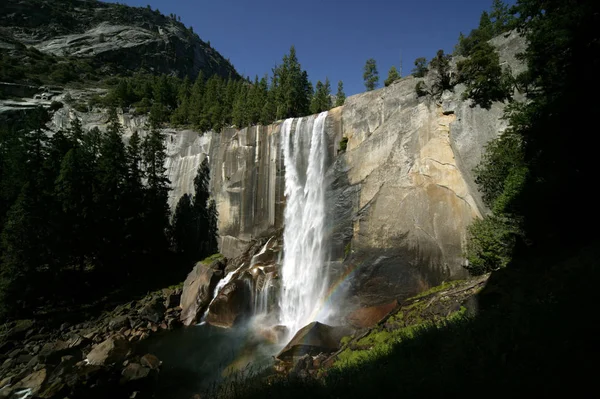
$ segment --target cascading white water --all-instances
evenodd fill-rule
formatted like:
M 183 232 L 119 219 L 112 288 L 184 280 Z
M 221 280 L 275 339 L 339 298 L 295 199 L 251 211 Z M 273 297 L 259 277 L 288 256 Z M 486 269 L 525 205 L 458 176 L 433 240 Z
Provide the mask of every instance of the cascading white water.
M 281 128 L 281 138 L 285 170 L 285 184 L 286 206 L 284 216 L 284 254 L 281 272 L 282 290 L 280 301 L 280 319 L 282 324 L 286 325 L 292 334 L 305 325 L 315 320 L 327 285 L 327 273 L 324 266 L 325 256 L 323 241 L 325 226 L 325 193 L 324 180 L 327 150 L 324 134 L 324 127 L 327 111 L 316 116 L 285 120 Z M 297 120 L 294 136 L 292 141 L 292 124 Z

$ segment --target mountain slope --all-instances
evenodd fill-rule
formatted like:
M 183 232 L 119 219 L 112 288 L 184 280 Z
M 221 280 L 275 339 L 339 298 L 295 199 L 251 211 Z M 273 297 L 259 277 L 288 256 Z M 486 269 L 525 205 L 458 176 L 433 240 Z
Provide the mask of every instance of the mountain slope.
M 156 10 L 90 0 L 4 0 L 0 6 L 0 80 L 13 82 L 52 83 L 66 83 L 79 80 L 99 80 L 116 74 L 125 75 L 135 71 L 170 74 L 195 78 L 201 70 L 207 77 L 216 74 L 224 77 L 239 76 L 230 62 L 179 21 L 175 15 L 165 16 Z

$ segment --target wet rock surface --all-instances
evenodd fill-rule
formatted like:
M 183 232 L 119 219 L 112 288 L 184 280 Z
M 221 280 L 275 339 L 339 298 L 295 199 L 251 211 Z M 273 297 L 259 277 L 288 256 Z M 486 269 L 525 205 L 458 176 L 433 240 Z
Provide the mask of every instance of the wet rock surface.
M 184 283 L 181 298 L 181 306 L 182 310 L 180 319 L 183 324 L 187 326 L 191 325 L 199 321 L 200 317 L 203 315 L 213 296 L 215 287 L 223 276 L 223 270 L 226 264 L 226 260 L 222 259 L 218 259 L 211 262 L 207 261 L 198 262 L 191 272 L 188 275 Z

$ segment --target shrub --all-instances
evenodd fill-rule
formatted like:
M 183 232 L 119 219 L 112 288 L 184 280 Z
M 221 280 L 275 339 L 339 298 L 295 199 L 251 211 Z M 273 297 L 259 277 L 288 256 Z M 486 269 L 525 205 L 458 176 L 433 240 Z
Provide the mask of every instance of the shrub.
M 468 231 L 467 256 L 468 264 L 464 267 L 473 275 L 479 275 L 505 267 L 510 263 L 518 237 L 522 235 L 520 224 L 516 219 L 505 216 L 500 216 L 492 215 L 481 219 L 479 219 L 469 226 Z
M 416 92 L 418 97 L 422 97 L 428 95 L 429 93 L 427 90 L 427 89 L 426 85 L 424 81 L 421 81 L 416 84 L 415 89 Z
M 346 137 L 344 137 L 340 140 L 339 145 L 339 152 L 345 152 L 347 148 L 348 138 Z

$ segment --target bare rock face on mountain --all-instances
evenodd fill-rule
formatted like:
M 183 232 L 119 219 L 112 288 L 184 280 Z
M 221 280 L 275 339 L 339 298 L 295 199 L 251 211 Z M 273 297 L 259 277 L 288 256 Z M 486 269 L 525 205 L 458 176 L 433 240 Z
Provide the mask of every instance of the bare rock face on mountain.
M 225 77 L 238 75 L 231 63 L 179 21 L 176 16 L 165 16 L 150 8 L 130 7 L 119 4 L 80 0 L 71 1 L 59 0 L 4 0 L 0 6 L 0 25 L 2 29 L 0 36 L 0 47 L 9 53 L 24 51 L 24 46 L 31 46 L 43 53 L 55 56 L 89 60 L 92 66 L 108 73 L 143 70 L 148 72 L 173 74 L 195 78 L 201 70 L 208 76 L 215 74 Z

